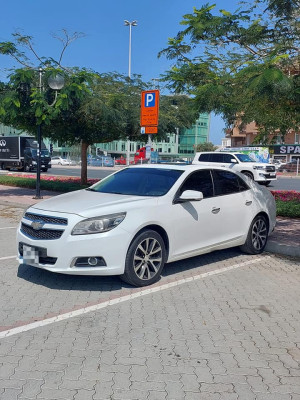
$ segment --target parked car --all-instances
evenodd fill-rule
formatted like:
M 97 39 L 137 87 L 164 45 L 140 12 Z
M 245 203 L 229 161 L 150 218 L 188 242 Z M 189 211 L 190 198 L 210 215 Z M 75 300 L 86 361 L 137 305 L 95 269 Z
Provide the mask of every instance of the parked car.
M 108 156 L 96 156 L 98 157 L 93 157 L 89 158 L 87 163 L 88 163 L 89 166 L 104 166 L 113 167 L 114 165 L 114 161 L 112 157 Z
M 270 164 L 257 162 L 248 155 L 243 153 L 235 152 L 228 152 L 222 151 L 220 152 L 200 152 L 196 153 L 192 164 L 198 164 L 208 166 L 225 167 L 237 172 L 240 172 L 259 183 L 267 186 L 273 181 L 277 179 L 276 175 L 275 166 Z
M 126 158 L 122 157 L 118 158 L 116 158 L 115 161 L 115 165 L 126 165 L 127 163 L 127 162 Z
M 70 160 L 63 158 L 59 156 L 53 156 L 55 157 L 51 157 L 51 165 L 70 165 Z
M 279 168 L 278 167 L 278 172 L 296 172 L 297 170 L 297 160 L 292 160 L 292 161 L 287 163 L 281 164 Z M 299 163 L 299 167 L 298 168 L 300 172 L 300 161 Z
M 269 235 L 275 227 L 276 215 L 275 201 L 271 193 L 265 187 L 261 187 L 245 176 L 231 172 L 227 169 L 188 165 L 149 165 L 133 166 L 119 170 L 86 189 L 53 197 L 28 208 L 23 216 L 18 229 L 17 237 L 19 262 L 54 272 L 78 275 L 120 275 L 123 280 L 134 286 L 143 286 L 151 284 L 158 280 L 165 263 L 171 262 L 221 249 L 238 246 L 248 254 L 260 254 L 264 249 Z

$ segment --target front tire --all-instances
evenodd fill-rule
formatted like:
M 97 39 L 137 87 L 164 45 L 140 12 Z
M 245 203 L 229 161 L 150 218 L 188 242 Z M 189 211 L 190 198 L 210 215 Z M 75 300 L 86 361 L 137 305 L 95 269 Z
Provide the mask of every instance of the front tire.
M 254 178 L 253 174 L 251 172 L 245 171 L 244 170 L 243 174 L 253 180 Z
M 269 186 L 271 182 L 269 179 L 268 181 L 260 182 L 259 183 L 264 186 Z
M 146 230 L 138 234 L 129 247 L 125 262 L 125 269 L 124 274 L 120 276 L 122 280 L 131 285 L 139 287 L 150 285 L 159 280 L 160 279 L 160 275 L 165 263 L 166 255 L 165 245 L 163 239 L 156 231 L 150 230 Z
M 262 253 L 267 243 L 268 236 L 269 226 L 268 222 L 265 216 L 259 215 L 255 217 L 250 226 L 248 234 L 246 241 L 244 245 L 240 247 L 242 251 L 248 254 L 258 254 Z

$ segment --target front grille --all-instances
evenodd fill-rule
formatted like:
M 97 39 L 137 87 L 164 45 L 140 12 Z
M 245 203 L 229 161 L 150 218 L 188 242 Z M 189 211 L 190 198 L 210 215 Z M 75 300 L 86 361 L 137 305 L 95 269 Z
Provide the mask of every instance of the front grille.
M 46 223 L 53 224 L 66 225 L 68 224 L 68 220 L 65 218 L 55 217 L 43 215 L 35 214 L 27 212 L 26 212 L 24 216 L 24 218 L 25 218 L 32 221 L 42 221 Z
M 48 240 L 52 240 L 59 239 L 62 235 L 64 231 L 65 230 L 60 230 L 44 229 L 36 230 L 29 226 L 23 223 L 21 225 L 21 232 L 29 237 L 33 239 Z
M 267 165 L 266 168 L 266 172 L 275 172 L 275 166 L 271 166 Z

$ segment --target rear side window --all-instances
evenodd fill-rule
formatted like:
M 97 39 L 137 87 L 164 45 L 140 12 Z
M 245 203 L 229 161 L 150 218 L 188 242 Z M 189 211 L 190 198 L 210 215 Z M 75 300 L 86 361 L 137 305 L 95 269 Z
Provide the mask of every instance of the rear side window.
M 229 171 L 221 170 L 213 170 L 213 175 L 215 194 L 217 196 L 230 194 L 239 192 L 240 190 L 239 177 L 235 174 Z
M 249 186 L 247 184 L 241 177 L 237 176 L 238 181 L 240 189 L 240 191 L 244 191 L 249 190 Z
M 206 198 L 213 197 L 213 184 L 211 175 L 210 170 L 200 170 L 202 171 L 197 171 L 190 174 L 182 185 L 180 189 L 179 194 L 180 195 L 186 190 L 194 190 L 199 191 L 203 193 L 203 197 Z
M 210 161 L 210 154 L 204 153 L 202 155 L 201 153 L 198 160 L 201 161 Z
M 224 154 L 216 153 L 214 153 L 210 155 L 210 161 L 213 162 L 220 162 L 222 163 L 224 158 Z

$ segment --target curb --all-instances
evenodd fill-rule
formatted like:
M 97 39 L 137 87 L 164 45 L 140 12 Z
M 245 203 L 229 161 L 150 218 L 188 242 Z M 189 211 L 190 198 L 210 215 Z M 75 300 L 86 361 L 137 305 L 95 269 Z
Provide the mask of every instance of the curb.
M 300 258 L 300 249 L 299 245 L 298 247 L 282 244 L 271 240 L 268 240 L 265 250 L 267 252 L 273 253 L 281 255 L 288 256 L 296 258 Z

